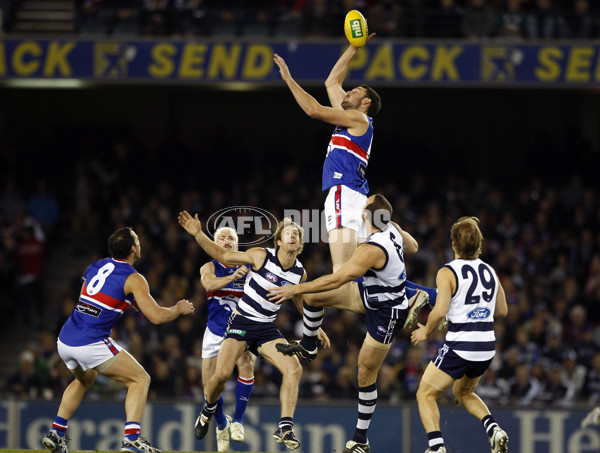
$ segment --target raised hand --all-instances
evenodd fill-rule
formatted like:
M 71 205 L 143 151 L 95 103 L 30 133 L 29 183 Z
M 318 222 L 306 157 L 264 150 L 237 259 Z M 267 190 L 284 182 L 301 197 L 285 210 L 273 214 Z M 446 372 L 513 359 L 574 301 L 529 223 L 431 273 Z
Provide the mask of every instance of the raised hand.
M 191 235 L 195 237 L 201 230 L 201 223 L 199 219 L 197 214 L 193 218 L 187 211 L 183 210 L 185 211 L 180 212 L 178 216 L 178 221 L 181 226 Z

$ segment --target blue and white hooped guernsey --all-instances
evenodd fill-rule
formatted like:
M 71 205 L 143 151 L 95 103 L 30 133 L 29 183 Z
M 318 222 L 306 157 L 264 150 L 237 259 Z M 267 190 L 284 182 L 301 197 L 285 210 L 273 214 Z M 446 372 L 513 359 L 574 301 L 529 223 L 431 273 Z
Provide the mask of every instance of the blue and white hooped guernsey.
M 368 308 L 375 310 L 386 308 L 407 309 L 409 304 L 405 294 L 406 276 L 406 270 L 403 253 L 403 237 L 392 223 L 388 223 L 383 229 L 370 235 L 365 243 L 381 248 L 386 256 L 386 263 L 379 269 L 370 269 L 364 274 L 365 304 Z
M 369 187 L 365 174 L 369 161 L 373 136 L 373 120 L 368 116 L 369 124 L 367 131 L 361 136 L 354 136 L 349 133 L 346 127 L 336 126 L 329 143 L 326 156 L 323 167 L 322 180 L 322 191 L 325 191 L 334 186 L 339 185 L 343 185 L 360 193 L 367 195 L 369 191 Z
M 469 361 L 485 361 L 494 357 L 495 353 L 494 315 L 499 283 L 497 275 L 493 268 L 480 259 L 470 260 L 457 259 L 445 265 L 454 273 L 457 283 L 457 288 L 451 299 L 448 313 L 449 329 L 446 335 L 445 343 L 459 356 Z
M 83 346 L 101 341 L 110 336 L 112 328 L 129 307 L 134 298 L 128 299 L 124 291 L 124 285 L 127 278 L 132 274 L 137 272 L 131 265 L 123 261 L 110 258 L 105 258 L 90 264 L 83 275 L 84 285 L 78 303 L 63 326 L 59 335 L 59 340 L 69 346 Z
M 214 335 L 221 336 L 225 335 L 228 320 L 232 312 L 237 306 L 242 295 L 247 273 L 242 278 L 229 283 L 219 290 L 213 291 L 207 291 L 208 307 L 208 314 L 207 327 Z M 216 260 L 212 260 L 215 270 L 215 277 L 226 277 L 231 275 L 241 266 L 227 267 Z
M 267 254 L 264 262 L 260 269 L 255 271 L 251 269 L 246 280 L 242 297 L 238 304 L 237 310 L 245 317 L 257 322 L 273 322 L 282 304 L 275 304 L 267 299 L 268 288 L 278 286 L 282 286 L 288 284 L 299 284 L 304 274 L 304 269 L 298 258 L 290 268 L 284 270 L 279 261 L 275 249 L 269 248 L 265 248 Z

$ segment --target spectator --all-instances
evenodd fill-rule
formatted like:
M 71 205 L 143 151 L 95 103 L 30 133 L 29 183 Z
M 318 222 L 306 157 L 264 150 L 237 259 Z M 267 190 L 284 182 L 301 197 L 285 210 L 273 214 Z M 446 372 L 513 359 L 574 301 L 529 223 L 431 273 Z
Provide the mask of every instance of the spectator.
M 568 39 L 589 39 L 593 37 L 593 21 L 590 13 L 588 0 L 575 0 L 573 11 L 566 14 L 565 19 L 560 22 L 561 28 L 561 37 Z
M 30 350 L 26 350 L 21 353 L 19 361 L 19 369 L 8 377 L 4 386 L 4 391 L 24 399 L 35 398 L 41 395 L 44 384 L 43 380 L 36 372 L 34 364 L 35 362 L 35 355 Z
M 391 37 L 399 35 L 399 23 L 402 13 L 402 9 L 399 3 L 392 0 L 384 0 L 374 3 L 368 10 L 367 18 L 369 28 L 372 30 L 376 30 L 377 35 L 383 37 Z
M 530 370 L 528 364 L 521 363 L 516 368 L 514 377 L 510 378 L 507 383 L 508 393 L 508 403 L 512 405 L 527 406 L 532 403 L 539 393 L 540 389 L 540 384 L 538 380 L 530 375 Z
M 530 14 L 528 18 L 528 37 L 535 39 L 556 39 L 560 37 L 560 30 L 563 19 L 553 7 L 552 0 L 537 0 L 537 9 Z
M 527 18 L 525 14 L 521 9 L 521 0 L 506 0 L 506 7 L 498 16 L 494 34 L 499 37 L 512 40 L 520 40 L 526 37 L 527 29 Z M 512 218 L 511 213 L 506 213 L 502 230 L 504 234 L 505 238 L 516 235 L 517 226 L 509 220 Z
M 28 223 L 22 230 L 21 236 L 17 243 L 15 253 L 15 257 L 17 272 L 17 295 L 18 305 L 22 308 L 18 311 L 26 318 L 21 320 L 24 325 L 35 328 L 39 327 L 44 316 L 45 304 L 45 300 L 41 277 L 42 277 L 44 266 L 44 258 L 46 245 L 41 233 L 36 235 L 36 226 L 32 223 Z
M 465 12 L 464 8 L 456 3 L 456 0 L 439 0 L 439 8 L 432 11 L 428 19 L 427 31 L 429 36 L 439 38 L 457 38 L 462 37 L 461 26 Z M 398 212 L 405 212 L 404 209 Z
M 487 4 L 487 0 L 469 0 L 468 6 L 464 15 L 462 25 L 463 36 L 472 41 L 479 41 L 492 36 L 494 30 L 495 20 L 495 15 L 493 9 Z
M 573 383 L 564 379 L 560 365 L 556 365 L 547 370 L 547 379 L 541 386 L 540 391 L 535 398 L 535 402 L 544 406 L 565 407 L 572 405 L 574 396 L 574 387 Z
M 35 221 L 39 222 L 47 236 L 51 236 L 54 232 L 54 228 L 58 220 L 59 212 L 59 205 L 54 195 L 48 190 L 48 184 L 46 180 L 41 180 L 37 182 L 36 193 L 27 200 L 27 209 Z

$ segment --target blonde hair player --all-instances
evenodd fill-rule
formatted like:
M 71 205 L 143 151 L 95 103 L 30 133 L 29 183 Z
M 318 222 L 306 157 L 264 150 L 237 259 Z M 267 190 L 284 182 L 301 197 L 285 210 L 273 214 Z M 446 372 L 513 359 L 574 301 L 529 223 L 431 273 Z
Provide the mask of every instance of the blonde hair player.
M 207 293 L 208 317 L 202 345 L 202 384 L 205 389 L 210 379 L 215 372 L 217 356 L 223 342 L 229 317 L 236 308 L 243 293 L 244 284 L 249 270 L 248 266 L 228 266 L 216 260 L 212 260 L 202 266 L 200 270 L 201 282 Z M 235 387 L 235 410 L 233 418 L 225 414 L 223 410 L 223 396 L 219 398 L 217 409 L 215 413 L 216 427 L 217 451 L 223 452 L 228 450 L 230 441 L 243 442 L 245 438 L 243 420 L 248 401 L 254 385 L 254 368 L 256 357 L 249 351 L 245 351 L 237 361 L 238 375 Z M 214 236 L 214 242 L 227 250 L 238 251 L 239 238 L 235 229 L 228 227 L 221 227 L 216 230 Z
M 419 413 L 428 438 L 429 447 L 426 452 L 447 453 L 440 427 L 440 416 L 437 400 L 441 394 L 451 386 L 455 397 L 471 414 L 481 421 L 490 441 L 492 453 L 507 452 L 508 435 L 499 426 L 486 405 L 474 392 L 481 377 L 489 366 L 495 354 L 494 316 L 507 316 L 508 309 L 504 290 L 494 269 L 479 258 L 482 252 L 483 237 L 477 217 L 461 217 L 451 228 L 451 240 L 455 258 L 439 270 L 436 279 L 438 292 L 437 301 L 425 325 L 420 324 L 411 334 L 412 343 L 416 345 L 426 340 L 437 327 L 443 317 L 447 316 L 449 326 L 445 341 L 434 360 L 430 362 L 421 380 L 417 394 Z

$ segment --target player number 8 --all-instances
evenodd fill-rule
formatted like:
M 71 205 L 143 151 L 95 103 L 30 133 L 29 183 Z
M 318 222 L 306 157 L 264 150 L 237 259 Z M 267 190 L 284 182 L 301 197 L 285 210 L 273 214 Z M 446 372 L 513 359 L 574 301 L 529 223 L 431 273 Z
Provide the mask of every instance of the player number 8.
M 108 263 L 99 269 L 98 273 L 91 279 L 87 287 L 87 293 L 90 295 L 94 295 L 100 292 L 106 281 L 106 279 L 113 271 L 116 266 L 112 263 Z

